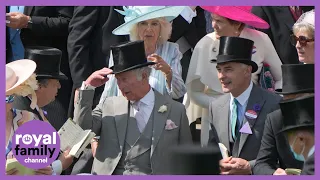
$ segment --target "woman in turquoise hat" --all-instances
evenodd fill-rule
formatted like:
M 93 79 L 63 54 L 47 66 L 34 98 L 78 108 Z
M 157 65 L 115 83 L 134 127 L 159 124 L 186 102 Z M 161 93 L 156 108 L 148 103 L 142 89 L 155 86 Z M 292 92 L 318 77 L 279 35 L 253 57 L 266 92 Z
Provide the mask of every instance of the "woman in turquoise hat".
M 180 99 L 186 92 L 186 87 L 182 78 L 182 70 L 180 62 L 182 54 L 179 50 L 178 44 L 167 41 L 170 37 L 172 29 L 172 25 L 170 22 L 180 14 L 184 10 L 185 6 L 130 6 L 128 7 L 124 7 L 124 11 L 116 10 L 117 11 L 124 16 L 125 23 L 113 30 L 113 34 L 118 35 L 130 35 L 131 41 L 142 40 L 144 41 L 147 59 L 156 63 L 151 70 L 151 75 L 149 81 L 151 86 L 156 90 L 162 94 L 171 96 L 174 99 Z M 117 85 L 114 76 L 110 76 L 111 80 L 109 80 L 105 86 L 105 89 L 100 100 L 101 102 L 107 97 L 121 95 Z M 109 67 L 113 67 L 112 53 L 110 53 Z

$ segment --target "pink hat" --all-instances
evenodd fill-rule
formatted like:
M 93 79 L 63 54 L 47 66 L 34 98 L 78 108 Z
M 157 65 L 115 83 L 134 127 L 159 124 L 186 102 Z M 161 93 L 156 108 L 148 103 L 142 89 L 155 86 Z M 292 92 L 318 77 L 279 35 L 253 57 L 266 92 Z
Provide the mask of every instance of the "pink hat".
M 200 6 L 205 10 L 206 10 L 210 12 L 229 19 L 236 21 L 241 22 L 253 27 L 261 29 L 267 29 L 269 28 L 269 24 L 265 21 L 257 16 L 251 13 L 252 6 Z

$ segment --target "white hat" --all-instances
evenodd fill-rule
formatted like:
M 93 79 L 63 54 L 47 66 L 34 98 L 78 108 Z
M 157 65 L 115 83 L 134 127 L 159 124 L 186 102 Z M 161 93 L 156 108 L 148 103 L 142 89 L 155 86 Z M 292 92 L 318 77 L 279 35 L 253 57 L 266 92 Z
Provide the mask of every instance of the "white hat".
M 34 61 L 26 59 L 22 59 L 22 60 L 13 61 L 13 62 L 6 64 L 6 95 L 10 95 L 14 94 L 24 96 L 31 94 L 32 98 L 30 106 L 33 110 L 35 107 L 37 102 L 37 98 L 35 92 L 35 91 L 38 87 L 36 76 L 34 72 L 36 69 L 36 64 Z
M 6 64 L 6 94 L 8 93 L 18 86 L 23 83 L 28 79 L 29 79 L 34 72 L 36 68 L 36 63 L 34 62 L 35 61 L 23 59 L 25 60 L 20 60 L 14 61 L 10 63 Z
M 315 14 L 314 10 L 312 10 L 307 12 L 306 12 L 302 14 L 295 24 L 303 24 L 305 23 L 310 25 L 314 27 L 315 27 Z
M 163 17 L 167 19 L 169 22 L 176 18 L 183 10 L 187 6 L 129 6 L 127 7 L 123 6 L 124 11 L 117 10 L 115 10 L 126 17 L 124 17 L 125 23 L 121 25 L 112 31 L 113 34 L 118 35 L 125 35 L 130 34 L 130 30 L 131 30 L 133 25 L 139 22 L 151 19 Z

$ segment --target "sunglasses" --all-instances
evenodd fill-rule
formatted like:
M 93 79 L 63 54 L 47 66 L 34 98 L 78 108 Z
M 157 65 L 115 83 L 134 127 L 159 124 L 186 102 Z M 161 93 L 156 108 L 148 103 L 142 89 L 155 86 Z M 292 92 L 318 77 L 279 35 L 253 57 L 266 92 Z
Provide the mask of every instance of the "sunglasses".
M 301 36 L 297 37 L 293 34 L 291 35 L 290 36 L 290 41 L 293 46 L 297 46 L 296 45 L 299 40 L 299 44 L 302 46 L 306 46 L 308 42 L 313 42 L 314 40 L 315 39 L 310 39 L 304 36 Z
M 8 96 L 6 98 L 6 103 L 12 103 L 14 100 L 14 96 L 12 95 Z

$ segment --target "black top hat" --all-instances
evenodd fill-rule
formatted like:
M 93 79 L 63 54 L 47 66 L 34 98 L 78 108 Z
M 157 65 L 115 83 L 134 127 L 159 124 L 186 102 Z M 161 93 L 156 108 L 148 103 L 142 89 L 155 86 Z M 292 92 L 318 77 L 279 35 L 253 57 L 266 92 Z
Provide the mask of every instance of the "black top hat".
M 280 102 L 280 106 L 283 117 L 283 129 L 279 132 L 283 132 L 295 129 L 310 128 L 314 128 L 314 95 L 311 95 L 302 97 L 294 99 L 288 100 L 287 100 Z
M 219 49 L 219 53 L 217 57 L 217 64 L 222 63 L 233 62 L 237 62 L 246 64 L 252 66 L 252 73 L 257 72 L 258 68 L 257 64 L 253 61 L 251 60 L 253 47 L 254 42 L 251 40 L 238 37 L 231 37 L 221 36 L 220 39 Z M 214 61 L 216 60 L 211 60 Z
M 218 146 L 202 147 L 198 145 L 185 145 L 181 146 L 177 146 L 170 149 L 171 161 L 169 174 L 176 175 L 219 175 L 220 171 L 219 162 L 222 158 L 221 152 Z
M 62 52 L 58 49 L 50 47 L 38 46 L 30 46 L 25 48 L 25 59 L 29 59 L 34 61 L 37 65 L 36 71 L 35 72 L 37 76 L 37 79 L 50 79 L 67 80 L 68 78 L 60 71 L 60 67 Z
M 313 93 L 314 91 L 314 64 L 284 64 L 286 65 L 282 65 L 282 72 L 283 84 L 282 91 L 277 90 L 277 92 L 275 93 L 284 94 L 307 93 Z
M 155 64 L 154 62 L 148 62 L 147 60 L 143 41 L 136 41 L 132 42 L 127 42 L 114 46 L 111 47 L 113 58 L 114 63 L 114 67 L 109 68 L 113 70 L 113 74 L 116 74 L 128 71 Z

